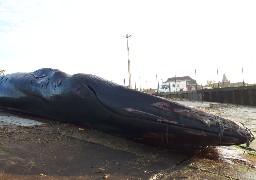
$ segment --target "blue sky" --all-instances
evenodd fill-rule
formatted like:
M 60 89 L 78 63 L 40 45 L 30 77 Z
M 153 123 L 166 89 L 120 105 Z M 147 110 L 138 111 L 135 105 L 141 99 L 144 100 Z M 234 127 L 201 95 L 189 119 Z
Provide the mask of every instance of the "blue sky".
M 116 0 L 96 0 L 92 1 L 82 0 L 0 0 L 0 69 L 5 69 L 7 73 L 33 71 L 39 68 L 46 67 L 56 68 L 71 74 L 78 73 L 85 73 L 94 74 L 121 84 L 124 78 L 128 79 L 127 66 L 126 40 L 123 36 L 128 33 L 132 35 L 129 40 L 130 48 L 130 55 L 133 85 L 136 80 L 137 86 L 156 88 L 156 73 L 159 81 L 165 80 L 169 77 L 189 75 L 201 84 L 205 84 L 207 80 L 221 80 L 223 72 L 233 82 L 244 80 L 248 82 L 256 83 L 255 75 L 256 49 L 256 1 L 250 1 L 223 0 L 209 1 L 170 1 L 160 0 L 156 1 L 148 0 L 132 0 L 128 1 Z M 244 67 L 244 74 L 240 71 Z M 194 74 L 196 68 L 198 74 Z M 218 67 L 219 75 L 216 74 Z

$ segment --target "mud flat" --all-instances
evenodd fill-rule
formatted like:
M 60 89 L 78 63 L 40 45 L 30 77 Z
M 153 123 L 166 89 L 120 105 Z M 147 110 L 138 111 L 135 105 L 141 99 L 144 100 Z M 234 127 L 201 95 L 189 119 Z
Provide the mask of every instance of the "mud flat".
M 192 153 L 184 153 L 168 150 L 159 149 L 134 142 L 129 140 L 116 137 L 97 131 L 84 128 L 70 124 L 59 123 L 48 119 L 43 119 L 31 116 L 11 113 L 0 109 L 0 179 L 104 179 L 206 179 L 256 179 L 256 151 L 255 140 L 247 150 L 244 145 L 240 146 L 220 147 L 215 148 L 211 147 L 199 150 Z M 198 102 L 178 101 L 180 103 L 215 114 L 233 119 L 235 121 L 243 123 L 255 132 L 256 109 L 248 107 L 214 103 L 214 104 Z

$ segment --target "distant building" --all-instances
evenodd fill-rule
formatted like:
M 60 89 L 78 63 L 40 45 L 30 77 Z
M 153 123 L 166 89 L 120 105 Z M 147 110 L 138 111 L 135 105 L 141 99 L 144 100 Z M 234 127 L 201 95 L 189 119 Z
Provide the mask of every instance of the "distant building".
M 239 82 L 231 83 L 230 80 L 228 80 L 224 72 L 223 76 L 222 81 L 217 82 L 213 81 L 207 81 L 207 85 L 202 88 L 204 89 L 208 89 L 221 88 L 234 87 L 249 86 L 253 85 L 254 84 L 250 84 L 243 82 Z
M 215 83 L 215 82 L 210 85 L 212 86 L 208 86 L 208 85 L 203 87 L 203 89 L 209 89 L 220 88 L 235 87 L 248 86 L 252 86 L 255 84 L 250 84 L 242 82 L 237 82 L 233 83 L 227 82 L 219 82 Z M 212 88 L 209 88 L 210 87 Z
M 172 92 L 187 91 L 191 91 L 199 89 L 196 82 L 197 81 L 188 76 L 184 76 L 182 77 L 176 77 L 168 78 L 167 81 L 163 82 L 159 87 L 158 91 L 159 93 Z
M 227 82 L 230 83 L 230 82 L 227 78 L 225 72 L 223 75 L 222 81 L 223 83 Z
M 145 93 L 151 94 L 151 95 L 155 93 L 156 93 L 157 89 L 154 89 L 151 88 L 147 89 L 142 89 L 141 91 Z

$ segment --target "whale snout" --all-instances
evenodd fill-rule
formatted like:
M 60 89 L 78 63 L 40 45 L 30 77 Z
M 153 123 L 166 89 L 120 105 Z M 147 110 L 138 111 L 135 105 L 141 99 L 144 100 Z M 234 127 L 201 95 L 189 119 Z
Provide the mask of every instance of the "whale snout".
M 146 128 L 145 123 L 142 137 L 148 142 L 160 143 L 178 146 L 206 146 L 210 145 L 214 146 L 225 145 L 230 145 L 249 144 L 254 138 L 252 134 L 249 129 L 230 120 L 217 116 L 216 116 L 194 109 L 173 102 L 165 101 L 151 103 L 149 107 L 142 109 L 126 108 L 122 108 L 127 112 L 128 112 L 138 119 L 143 119 L 146 121 L 151 121 L 153 124 L 147 124 Z M 152 126 L 154 127 L 149 128 L 147 126 Z M 147 129 L 152 129 L 148 132 Z

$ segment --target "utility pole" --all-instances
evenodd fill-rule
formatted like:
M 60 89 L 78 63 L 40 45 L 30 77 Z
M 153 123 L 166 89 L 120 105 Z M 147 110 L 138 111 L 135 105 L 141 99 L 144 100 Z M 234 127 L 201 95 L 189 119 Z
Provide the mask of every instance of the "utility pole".
M 195 68 L 195 82 L 197 78 L 196 79 L 196 74 L 197 72 Z M 198 87 L 197 83 L 196 81 L 196 92 Z
M 243 82 L 243 86 L 245 86 L 244 75 L 244 70 L 242 66 L 242 72 Z
M 127 34 L 126 34 L 125 38 L 127 39 L 127 44 L 128 58 L 128 68 L 129 82 L 128 87 L 131 89 L 132 88 L 131 83 L 131 78 L 130 65 L 129 52 L 128 38 L 132 36 Z
M 156 73 L 157 86 L 157 94 L 159 91 L 159 83 L 158 78 Z

